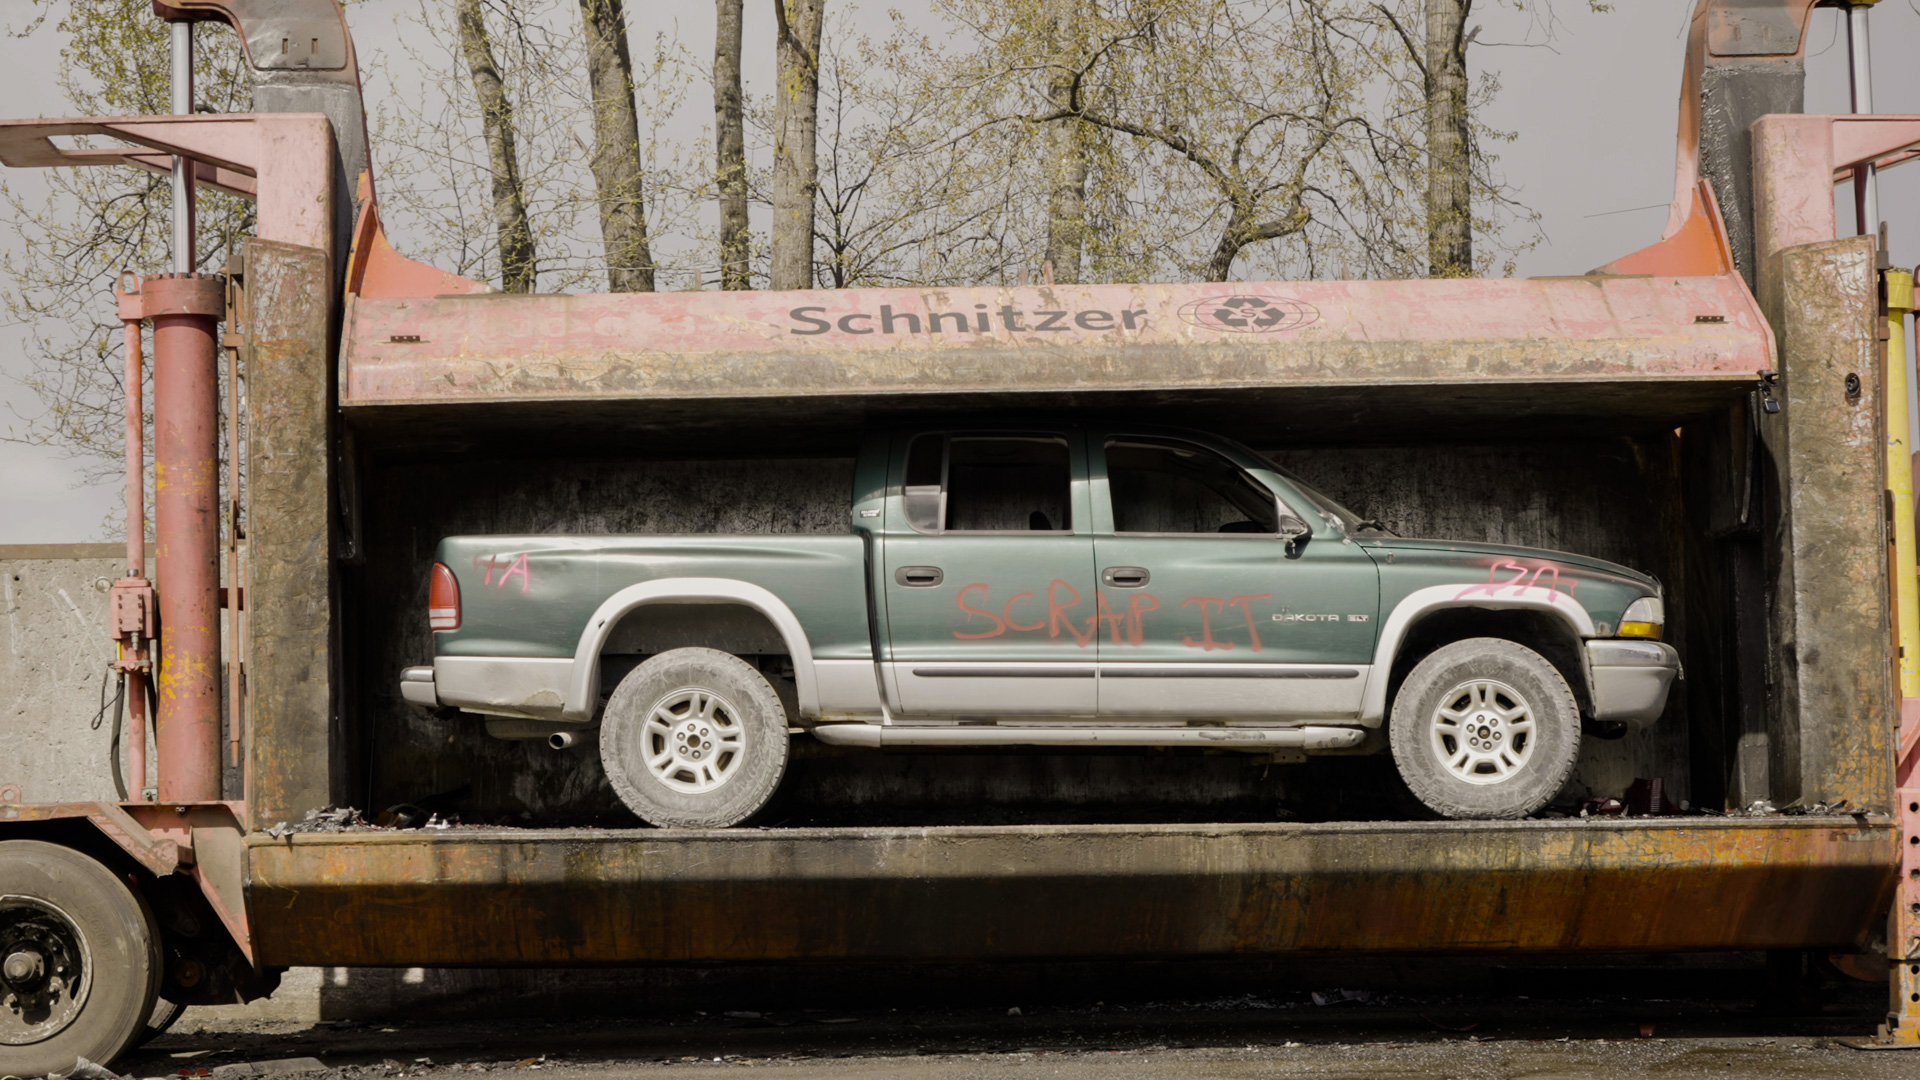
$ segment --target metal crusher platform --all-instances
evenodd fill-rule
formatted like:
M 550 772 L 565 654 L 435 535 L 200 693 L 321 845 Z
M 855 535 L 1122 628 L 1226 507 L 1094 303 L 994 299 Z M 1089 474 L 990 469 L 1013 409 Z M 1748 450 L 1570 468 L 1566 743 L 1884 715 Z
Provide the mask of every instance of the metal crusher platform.
M 1324 951 L 1403 953 L 1858 948 L 1894 895 L 1896 828 L 1886 816 L 1860 816 L 1469 822 L 691 830 L 481 829 L 248 836 L 250 907 L 260 960 L 266 964 L 495 966 L 852 959 L 922 960 L 1261 955 Z

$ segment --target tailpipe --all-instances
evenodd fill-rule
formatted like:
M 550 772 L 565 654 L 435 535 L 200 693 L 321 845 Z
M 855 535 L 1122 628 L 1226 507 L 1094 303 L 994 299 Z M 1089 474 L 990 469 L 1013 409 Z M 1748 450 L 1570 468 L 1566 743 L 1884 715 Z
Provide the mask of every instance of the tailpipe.
M 576 745 L 578 741 L 578 736 L 575 732 L 563 731 L 553 733 L 547 737 L 547 745 L 554 750 L 566 750 Z

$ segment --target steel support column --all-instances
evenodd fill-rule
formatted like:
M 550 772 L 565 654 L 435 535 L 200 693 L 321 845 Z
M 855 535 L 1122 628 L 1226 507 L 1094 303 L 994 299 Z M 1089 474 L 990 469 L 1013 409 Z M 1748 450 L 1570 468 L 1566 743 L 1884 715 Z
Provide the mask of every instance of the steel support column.
M 344 795 L 345 762 L 335 720 L 339 687 L 334 538 L 333 402 L 329 342 L 331 303 L 328 254 L 320 249 L 256 239 L 247 242 L 246 415 L 248 558 L 248 729 L 245 734 L 247 825 L 256 830 L 299 817 Z
M 224 285 L 220 278 L 195 275 L 163 275 L 144 282 L 145 309 L 154 326 L 156 555 L 161 631 L 156 739 L 158 800 L 177 803 L 213 801 L 221 798 L 220 743 L 219 505 L 217 488 L 218 434 L 216 327 L 224 311 Z

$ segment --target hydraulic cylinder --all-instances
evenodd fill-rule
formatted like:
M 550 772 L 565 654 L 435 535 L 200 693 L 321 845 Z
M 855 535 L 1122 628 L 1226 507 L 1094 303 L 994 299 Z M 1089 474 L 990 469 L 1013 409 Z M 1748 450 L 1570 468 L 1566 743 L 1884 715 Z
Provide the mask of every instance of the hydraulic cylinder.
M 218 435 L 216 331 L 224 310 L 224 285 L 218 276 L 171 274 L 148 278 L 144 285 L 146 311 L 153 324 L 155 499 L 155 558 L 159 608 L 156 744 L 158 800 L 163 803 L 210 801 L 221 798 Z

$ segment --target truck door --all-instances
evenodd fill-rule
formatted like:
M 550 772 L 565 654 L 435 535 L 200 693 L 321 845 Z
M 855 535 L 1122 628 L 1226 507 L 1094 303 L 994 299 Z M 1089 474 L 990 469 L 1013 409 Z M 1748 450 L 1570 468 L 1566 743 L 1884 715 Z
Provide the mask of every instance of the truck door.
M 908 714 L 992 717 L 1027 715 L 1092 716 L 1096 708 L 1095 584 L 1084 439 L 1076 430 L 1011 433 L 934 432 L 915 435 L 895 458 L 899 495 L 888 500 L 888 525 L 883 546 L 890 670 L 901 710 Z
M 1269 483 L 1213 448 L 1175 438 L 1121 435 L 1091 441 L 1096 563 L 1101 578 L 1098 606 L 1101 612 L 1099 706 L 1103 718 L 1178 716 L 1194 719 L 1331 719 L 1357 716 L 1373 648 L 1379 577 L 1371 559 L 1308 504 L 1290 508 Z M 1312 534 L 1289 544 L 1280 527 L 1287 515 L 1314 528 Z

